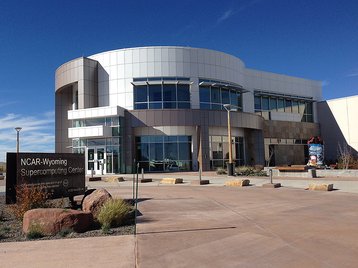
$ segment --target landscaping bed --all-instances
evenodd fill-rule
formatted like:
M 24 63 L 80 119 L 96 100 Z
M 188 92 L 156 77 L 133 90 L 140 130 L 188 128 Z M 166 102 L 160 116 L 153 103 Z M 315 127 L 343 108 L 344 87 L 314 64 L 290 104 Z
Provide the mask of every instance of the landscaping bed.
M 11 210 L 9 205 L 5 204 L 5 196 L 0 196 L 0 242 L 14 242 L 19 241 L 42 240 L 58 239 L 69 238 L 76 238 L 87 237 L 115 235 L 125 235 L 134 234 L 134 229 L 135 229 L 133 217 L 128 220 L 125 224 L 119 227 L 113 227 L 105 230 L 101 229 L 101 225 L 95 225 L 88 231 L 81 233 L 73 232 L 69 230 L 62 231 L 55 235 L 50 236 L 46 236 L 39 238 L 29 238 L 23 232 L 23 228 L 22 221 L 17 219 L 14 214 Z M 50 207 L 57 208 L 61 208 L 68 209 L 68 204 L 67 200 L 63 199 L 53 200 L 48 201 Z

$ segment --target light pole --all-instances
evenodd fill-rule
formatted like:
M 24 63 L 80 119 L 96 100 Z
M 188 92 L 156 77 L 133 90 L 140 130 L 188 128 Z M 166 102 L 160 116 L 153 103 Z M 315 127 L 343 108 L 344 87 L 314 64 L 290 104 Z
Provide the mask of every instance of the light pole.
M 22 129 L 22 127 L 15 127 L 15 129 L 17 133 L 17 138 L 16 149 L 17 155 L 19 152 L 19 133 Z
M 229 154 L 229 161 L 227 165 L 228 176 L 232 176 L 234 175 L 234 171 L 232 153 L 232 145 L 231 130 L 230 113 L 232 105 L 230 104 L 224 104 L 223 106 L 227 112 L 228 128 L 228 136 Z

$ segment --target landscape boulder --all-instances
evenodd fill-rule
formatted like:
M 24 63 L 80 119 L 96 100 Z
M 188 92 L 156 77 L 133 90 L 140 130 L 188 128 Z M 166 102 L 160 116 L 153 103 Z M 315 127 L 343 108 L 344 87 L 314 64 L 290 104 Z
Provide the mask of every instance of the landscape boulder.
M 62 230 L 72 230 L 76 232 L 84 232 L 90 229 L 93 224 L 93 215 L 90 213 L 76 210 L 57 208 L 39 208 L 37 209 L 29 210 L 24 214 L 23 223 L 23 232 L 26 234 L 35 229 L 40 232 L 44 235 L 54 235 L 58 233 Z
M 90 212 L 93 214 L 94 218 L 97 218 L 98 212 L 99 214 L 100 209 L 103 205 L 105 203 L 113 197 L 111 195 L 107 190 L 103 189 L 97 189 L 83 199 L 82 206 L 82 210 L 85 212 Z

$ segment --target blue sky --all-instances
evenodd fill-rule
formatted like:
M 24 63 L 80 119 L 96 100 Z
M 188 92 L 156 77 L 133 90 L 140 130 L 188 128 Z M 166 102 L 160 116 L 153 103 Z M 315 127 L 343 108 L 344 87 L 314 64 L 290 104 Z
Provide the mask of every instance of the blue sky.
M 14 127 L 21 126 L 21 151 L 54 151 L 54 73 L 57 67 L 63 63 L 79 56 L 87 56 L 106 50 L 137 46 L 162 45 L 176 45 L 207 48 L 222 51 L 236 56 L 243 60 L 247 67 L 262 70 L 323 81 L 323 95 L 325 99 L 330 99 L 358 94 L 358 1 L 350 0 L 281 0 L 193 1 L 185 0 L 179 1 L 139 0 L 135 1 L 55 0 L 0 0 L 0 161 L 4 160 L 6 151 L 16 151 L 16 134 Z

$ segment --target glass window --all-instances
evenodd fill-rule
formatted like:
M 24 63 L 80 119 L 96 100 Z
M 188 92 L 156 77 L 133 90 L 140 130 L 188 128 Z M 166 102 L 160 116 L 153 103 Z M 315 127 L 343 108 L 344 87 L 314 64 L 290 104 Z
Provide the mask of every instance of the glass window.
M 105 118 L 93 118 L 91 119 L 86 119 L 85 122 L 85 126 L 94 126 L 105 125 Z
M 255 110 L 261 110 L 261 97 L 259 96 L 255 96 L 254 101 L 255 106 Z
M 313 115 L 307 114 L 306 119 L 307 122 L 313 122 Z
M 211 87 L 211 102 L 214 103 L 221 103 L 220 93 L 220 89 L 215 87 Z
M 163 101 L 175 101 L 177 100 L 176 93 L 176 86 L 174 85 L 163 85 Z
M 298 102 L 296 101 L 292 101 L 292 112 L 294 113 L 298 113 L 299 111 Z
M 141 136 L 140 138 L 142 143 L 149 143 L 151 139 L 151 136 Z
M 134 89 L 134 102 L 147 102 L 147 86 L 135 86 Z
M 145 170 L 150 171 L 187 170 L 191 170 L 191 136 L 160 136 L 143 136 L 135 138 L 136 142 L 136 157 L 140 162 L 140 167 L 143 167 Z
M 200 102 L 205 102 L 209 103 L 210 101 L 210 87 L 200 87 L 199 93 L 200 95 Z
M 112 136 L 120 136 L 121 135 L 120 131 L 120 127 L 112 127 Z
M 165 153 L 164 157 L 165 159 L 176 160 L 178 159 L 178 153 L 177 142 L 173 143 L 165 143 L 164 146 L 164 153 Z
M 162 109 L 162 102 L 157 102 L 153 103 L 155 102 L 151 103 L 153 102 L 149 103 L 149 109 Z
M 163 102 L 163 109 L 173 109 L 178 108 L 176 107 L 177 103 L 177 102 Z
M 278 111 L 283 112 L 284 112 L 284 99 L 278 99 L 277 104 Z
M 134 109 L 178 109 L 176 108 L 185 109 L 190 109 L 190 85 L 179 84 L 175 83 L 171 84 L 166 84 L 162 85 L 162 80 L 179 80 L 175 77 L 149 77 L 151 78 L 146 78 L 142 81 L 156 81 L 151 83 L 157 83 L 157 84 L 138 86 L 134 86 L 133 90 L 134 98 Z M 190 81 L 190 78 L 179 78 L 186 81 Z M 141 77 L 135 80 L 142 80 Z M 179 105 L 178 102 L 183 102 Z M 210 101 L 210 94 L 209 99 Z
M 230 104 L 235 106 L 237 107 L 241 107 L 240 98 L 240 94 L 239 94 L 232 90 L 230 90 Z
M 181 109 L 190 109 L 190 102 L 178 102 L 178 108 Z
M 190 101 L 190 96 L 189 85 L 182 85 L 178 84 L 177 87 L 177 94 L 178 98 L 177 96 L 178 101 Z
M 150 151 L 150 159 L 151 161 L 156 160 L 163 160 L 163 143 L 152 143 L 149 145 Z
M 95 146 L 104 145 L 106 144 L 106 140 L 104 139 L 88 139 L 87 141 L 87 145 L 88 147 Z
M 212 158 L 215 159 L 223 159 L 223 152 L 222 143 L 217 142 L 213 142 L 212 145 Z
M 269 98 L 267 97 L 262 97 L 262 110 L 269 110 Z
M 191 158 L 191 144 L 189 143 L 179 143 L 179 160 L 190 160 Z
M 181 142 L 191 142 L 191 136 L 176 136 L 178 137 L 178 141 Z
M 88 149 L 88 160 L 94 160 L 94 149 Z
M 313 112 L 311 111 L 313 111 L 312 107 L 312 103 L 310 102 L 308 103 L 306 103 L 306 113 L 308 114 L 312 114 Z
M 290 100 L 285 100 L 285 112 L 291 113 L 292 111 L 292 101 Z
M 221 95 L 222 103 L 225 104 L 230 104 L 230 97 L 229 90 L 227 89 L 221 89 Z
M 141 161 L 148 161 L 149 159 L 149 144 L 147 143 L 143 143 L 145 144 L 137 145 L 137 151 L 139 148 L 139 153 L 137 155 L 139 156 L 138 160 Z
M 140 109 L 148 109 L 148 103 L 136 103 L 134 106 L 134 108 L 139 110 Z
M 269 105 L 270 103 L 270 110 L 272 111 L 276 111 L 277 109 L 277 99 L 275 98 L 270 98 Z
M 162 101 L 162 89 L 161 85 L 150 85 L 148 86 L 149 92 L 149 100 L 150 102 L 157 101 Z M 150 109 L 152 108 L 150 107 L 149 107 Z
M 305 102 L 300 101 L 299 104 L 299 112 L 300 114 L 304 114 L 305 112 Z
M 163 138 L 165 137 L 161 136 L 153 135 L 154 136 L 149 136 L 149 141 L 153 143 L 161 143 L 163 142 Z
M 222 104 L 212 104 L 211 107 L 212 110 L 222 110 L 223 108 Z
M 226 162 L 228 162 L 229 155 L 228 151 L 229 151 L 228 136 L 209 136 L 209 142 L 211 166 L 212 168 L 223 167 L 225 168 Z M 233 154 L 233 159 L 237 165 L 244 165 L 244 146 L 243 137 L 232 137 L 233 145 L 232 144 Z
M 164 142 L 177 142 L 178 138 L 178 136 L 164 136 Z
M 211 105 L 208 103 L 200 103 L 200 109 L 207 109 L 207 110 L 211 109 Z

